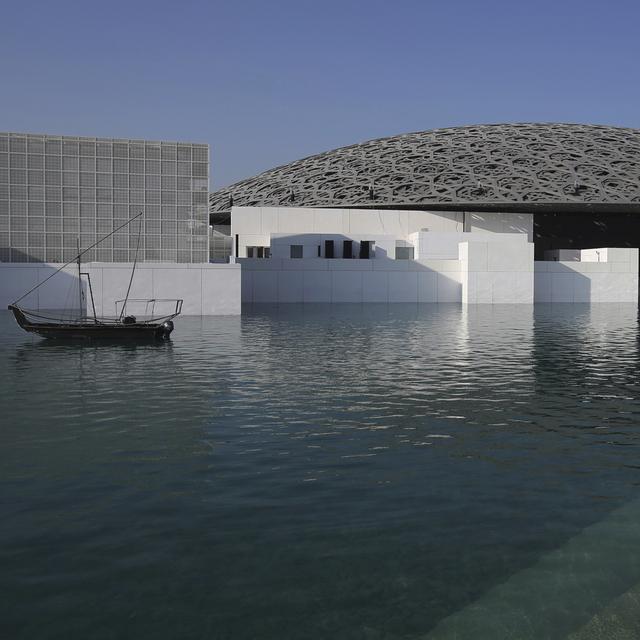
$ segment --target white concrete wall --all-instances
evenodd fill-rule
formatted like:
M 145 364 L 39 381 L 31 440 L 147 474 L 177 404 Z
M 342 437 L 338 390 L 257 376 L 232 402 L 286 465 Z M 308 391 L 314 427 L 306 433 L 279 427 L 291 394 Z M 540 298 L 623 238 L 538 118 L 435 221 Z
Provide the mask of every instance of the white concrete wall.
M 459 243 L 467 241 L 494 242 L 517 242 L 524 246 L 527 242 L 527 235 L 523 233 L 498 233 L 476 232 L 444 232 L 440 233 L 422 232 L 415 232 L 408 237 L 415 248 L 415 257 L 421 259 L 459 259 Z
M 30 309 L 60 309 L 68 306 L 78 309 L 77 267 L 69 266 L 55 276 L 53 275 L 60 265 L 54 264 L 26 263 L 0 263 L 0 304 L 4 308 L 48 277 L 53 276 L 49 282 L 24 298 L 19 304 Z
M 395 303 L 400 302 L 461 302 L 460 264 L 458 260 L 441 260 L 419 261 L 383 259 L 368 260 L 340 259 L 327 260 L 323 259 L 296 260 L 272 258 L 268 260 L 254 259 L 238 259 L 242 266 L 242 301 L 248 303 L 329 303 L 348 302 L 352 303 L 373 302 Z
M 294 207 L 233 207 L 231 235 L 239 237 L 239 256 L 246 256 L 246 246 L 272 246 L 272 260 L 240 260 L 244 264 L 242 300 L 248 302 L 275 302 L 460 301 L 466 303 L 532 303 L 534 298 L 538 301 L 637 301 L 638 258 L 617 248 L 580 251 L 580 262 L 533 263 L 533 216 L 529 214 L 504 213 L 404 211 L 367 209 L 333 209 Z M 354 239 L 354 256 L 358 240 L 375 240 L 377 247 L 375 259 L 368 261 L 317 258 L 319 244 L 323 253 L 325 239 L 337 239 L 335 257 L 341 256 L 341 238 Z M 409 242 L 416 248 L 414 261 L 394 261 L 396 245 Z M 289 260 L 289 246 L 303 244 L 303 260 Z M 563 258 L 564 254 L 560 252 L 554 258 Z
M 608 261 L 580 261 L 535 261 L 535 302 L 587 303 L 592 302 L 629 302 L 636 303 L 638 299 L 638 248 L 609 248 L 597 250 L 605 254 Z
M 246 257 L 246 246 L 269 246 L 270 236 L 277 234 L 336 234 L 355 239 L 374 239 L 369 236 L 390 236 L 400 239 L 406 239 L 411 233 L 422 230 L 435 231 L 463 231 L 463 213 L 457 212 L 400 211 L 395 210 L 314 208 L 298 207 L 233 207 L 231 214 L 231 233 L 235 247 L 235 235 L 239 235 L 238 250 L 238 257 Z
M 532 304 L 534 300 L 534 244 L 522 242 L 518 233 L 501 242 L 480 241 L 480 240 L 461 242 L 459 246 L 459 256 L 461 264 L 462 304 L 487 304 L 510 303 Z
M 593 248 L 591 249 L 557 249 L 544 251 L 544 260 L 560 261 L 565 262 L 573 261 L 582 262 L 609 262 L 608 251 L 618 251 L 618 249 L 612 248 Z
M 544 250 L 544 261 L 561 261 L 565 262 L 574 261 L 581 261 L 581 251 L 578 249 L 553 249 L 553 250 Z
M 129 298 L 183 298 L 183 315 L 238 315 L 241 311 L 241 266 L 236 264 L 201 264 L 141 263 L 137 265 Z M 131 273 L 131 263 L 88 263 L 82 265 L 82 271 L 90 274 L 97 315 L 116 315 L 115 301 L 125 297 Z M 29 263 L 0 263 L 0 301 L 5 307 L 56 270 L 60 265 Z M 20 303 L 28 309 L 62 309 L 70 305 L 77 307 L 77 269 L 70 265 Z M 133 302 L 130 308 L 132 313 L 136 313 Z M 87 305 L 90 297 L 86 291 Z M 161 308 L 158 302 L 157 311 Z
M 290 258 L 290 245 L 303 245 L 303 258 L 318 258 L 318 247 L 320 247 L 321 257 L 325 257 L 325 240 L 334 240 L 334 258 L 342 258 L 343 246 L 343 241 L 348 240 L 353 241 L 352 255 L 357 258 L 359 254 L 359 247 L 360 241 L 365 240 L 375 243 L 373 258 L 395 258 L 395 247 L 396 241 L 395 236 L 370 234 L 363 237 L 353 234 L 349 235 L 341 234 L 271 234 L 270 245 L 272 258 Z
M 382 209 L 279 207 L 233 207 L 231 215 L 231 233 L 233 238 L 238 235 L 238 257 L 246 257 L 246 246 L 269 246 L 271 236 L 279 234 L 338 234 L 355 240 L 368 239 L 372 236 L 390 236 L 400 240 L 408 240 L 410 235 L 420 231 L 451 233 L 471 232 L 485 234 L 526 234 L 529 242 L 533 239 L 533 216 L 529 214 L 419 211 L 390 210 Z
M 625 249 L 609 248 L 594 248 L 592 249 L 588 249 L 580 250 L 579 260 L 582 262 L 627 262 L 627 254 L 624 253 Z

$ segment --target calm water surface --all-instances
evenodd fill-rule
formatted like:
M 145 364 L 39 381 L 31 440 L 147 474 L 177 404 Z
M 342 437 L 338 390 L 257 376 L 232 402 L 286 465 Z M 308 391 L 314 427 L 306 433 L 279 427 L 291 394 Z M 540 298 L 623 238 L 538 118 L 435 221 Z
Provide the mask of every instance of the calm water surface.
M 615 606 L 640 583 L 640 402 L 638 396 L 638 318 L 636 306 L 495 306 L 348 306 L 253 307 L 240 318 L 179 318 L 169 344 L 100 346 L 49 343 L 22 333 L 7 312 L 0 314 L 0 458 L 2 473 L 0 544 L 0 637 L 11 639 L 316 638 L 579 638 L 598 612 Z

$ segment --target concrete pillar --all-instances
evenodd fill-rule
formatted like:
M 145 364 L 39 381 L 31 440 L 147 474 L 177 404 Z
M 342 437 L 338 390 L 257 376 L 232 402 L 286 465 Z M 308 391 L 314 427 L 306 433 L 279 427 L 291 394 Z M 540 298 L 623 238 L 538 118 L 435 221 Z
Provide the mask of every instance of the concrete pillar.
M 513 303 L 532 304 L 534 284 L 534 245 L 518 239 L 507 239 L 499 241 L 468 241 L 459 243 L 459 259 L 461 263 L 462 287 L 462 304 L 482 304 Z

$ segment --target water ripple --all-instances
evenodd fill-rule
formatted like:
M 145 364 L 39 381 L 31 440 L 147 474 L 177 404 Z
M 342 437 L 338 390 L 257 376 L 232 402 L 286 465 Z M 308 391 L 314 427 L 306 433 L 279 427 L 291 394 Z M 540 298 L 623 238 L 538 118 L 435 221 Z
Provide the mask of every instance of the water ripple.
M 636 446 L 640 443 L 637 310 L 635 306 L 482 306 L 325 306 L 253 308 L 241 318 L 180 318 L 171 343 L 115 346 L 51 344 L 21 334 L 6 312 L 0 318 L 0 396 L 2 403 L 3 530 L 0 535 L 8 637 L 265 638 L 405 638 L 420 635 L 635 496 L 639 482 Z

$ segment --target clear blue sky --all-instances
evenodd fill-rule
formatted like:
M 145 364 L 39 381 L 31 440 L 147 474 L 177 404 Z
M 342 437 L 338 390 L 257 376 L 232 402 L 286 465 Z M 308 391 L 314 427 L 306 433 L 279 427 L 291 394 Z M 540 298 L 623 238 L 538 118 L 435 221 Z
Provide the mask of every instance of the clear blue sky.
M 592 0 L 471 1 L 451 0 L 279 0 L 189 1 L 140 0 L 16 2 L 4 2 L 0 24 L 0 130 L 98 136 L 200 141 L 211 144 L 213 189 L 283 163 L 340 146 L 397 133 L 464 124 L 527 121 L 564 121 L 640 127 L 640 2 Z

